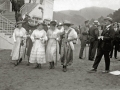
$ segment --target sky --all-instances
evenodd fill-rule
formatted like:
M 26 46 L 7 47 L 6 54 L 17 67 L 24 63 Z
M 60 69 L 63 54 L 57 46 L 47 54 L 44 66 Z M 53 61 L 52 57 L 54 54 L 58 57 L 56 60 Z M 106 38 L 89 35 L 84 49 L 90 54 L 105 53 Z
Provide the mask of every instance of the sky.
M 54 0 L 54 11 L 69 10 L 79 10 L 83 8 L 95 6 L 100 7 L 106 7 L 111 9 L 116 10 L 120 8 L 120 0 Z

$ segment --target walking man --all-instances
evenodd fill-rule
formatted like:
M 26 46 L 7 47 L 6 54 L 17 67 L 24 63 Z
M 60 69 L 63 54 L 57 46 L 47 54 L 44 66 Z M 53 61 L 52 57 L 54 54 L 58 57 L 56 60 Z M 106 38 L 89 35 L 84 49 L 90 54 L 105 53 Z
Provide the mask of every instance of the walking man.
M 89 20 L 85 21 L 85 26 L 81 28 L 81 36 L 80 34 L 81 47 L 79 55 L 79 59 L 82 59 L 83 57 L 83 53 L 85 46 L 86 48 L 86 43 L 88 39 L 89 25 Z
M 109 53 L 111 49 L 111 40 L 112 40 L 114 36 L 114 32 L 111 22 L 112 24 L 112 19 L 109 17 L 108 17 L 104 19 L 105 21 L 106 27 L 102 33 L 101 36 L 98 37 L 99 42 L 98 43 L 98 51 L 95 61 L 93 65 L 93 69 L 90 71 L 88 72 L 93 73 L 97 71 L 97 68 L 100 62 L 103 55 L 104 55 L 105 61 L 105 69 L 104 73 L 108 73 L 110 68 L 110 60 Z

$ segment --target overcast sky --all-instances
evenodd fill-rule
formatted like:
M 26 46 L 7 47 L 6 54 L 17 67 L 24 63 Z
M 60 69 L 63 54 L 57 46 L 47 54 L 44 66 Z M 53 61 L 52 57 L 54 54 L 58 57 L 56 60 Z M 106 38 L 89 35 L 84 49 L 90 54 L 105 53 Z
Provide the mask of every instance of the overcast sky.
M 69 10 L 79 10 L 86 7 L 96 6 L 99 7 L 106 7 L 111 9 L 116 10 L 119 8 L 120 8 L 120 0 L 54 0 L 54 11 Z

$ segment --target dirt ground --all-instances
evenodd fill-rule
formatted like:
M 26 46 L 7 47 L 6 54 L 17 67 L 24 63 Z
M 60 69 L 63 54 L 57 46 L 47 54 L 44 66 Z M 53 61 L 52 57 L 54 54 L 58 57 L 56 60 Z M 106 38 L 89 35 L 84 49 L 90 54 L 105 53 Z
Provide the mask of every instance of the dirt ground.
M 66 73 L 62 72 L 62 67 L 60 64 L 60 62 L 58 62 L 58 64 L 54 70 L 49 70 L 49 64 L 42 65 L 42 69 L 33 69 L 33 65 L 27 66 L 26 67 L 27 60 L 24 60 L 19 66 L 15 67 L 11 63 L 10 55 L 11 51 L 9 50 L 0 50 L 0 90 L 120 90 L 120 76 L 114 76 L 110 74 L 103 74 L 102 72 L 104 69 L 104 58 L 101 62 L 96 73 L 88 73 L 87 70 L 88 72 L 91 68 L 93 63 L 92 61 L 88 61 L 87 57 L 83 60 L 78 59 L 79 51 L 80 48 L 78 47 L 81 45 L 76 45 L 76 49 L 74 53 L 74 64 L 73 62 L 72 66 L 68 67 L 68 71 Z M 112 59 L 111 60 L 111 71 L 118 70 L 120 70 L 120 61 L 117 61 L 120 59 L 120 54 L 118 54 L 119 59 L 118 60 Z M 86 51 L 88 52 L 88 46 Z

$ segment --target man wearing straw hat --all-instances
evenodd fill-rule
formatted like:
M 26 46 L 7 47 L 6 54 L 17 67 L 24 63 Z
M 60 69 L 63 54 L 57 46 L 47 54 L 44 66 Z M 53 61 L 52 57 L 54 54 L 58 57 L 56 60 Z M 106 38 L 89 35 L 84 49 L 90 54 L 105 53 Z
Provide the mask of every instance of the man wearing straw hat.
M 66 20 L 65 20 L 63 24 L 64 29 L 64 33 L 62 37 L 61 53 L 61 62 L 63 66 L 63 72 L 66 72 L 67 70 L 67 66 L 71 65 L 73 61 L 73 57 L 74 43 L 73 45 L 74 40 L 77 40 L 77 35 L 76 31 L 72 28 L 71 29 L 71 25 L 74 25 L 72 23 Z
M 109 17 L 108 17 L 104 19 L 105 21 L 106 27 L 103 31 L 101 35 L 101 36 L 98 37 L 99 42 L 98 43 L 98 50 L 97 55 L 95 59 L 95 61 L 93 65 L 93 69 L 90 71 L 88 72 L 93 73 L 97 71 L 97 68 L 101 60 L 103 55 L 104 55 L 105 61 L 105 71 L 102 72 L 104 73 L 108 73 L 110 69 L 110 60 L 109 53 L 111 49 L 111 42 L 114 37 L 115 32 L 114 31 L 112 24 L 112 19 Z

